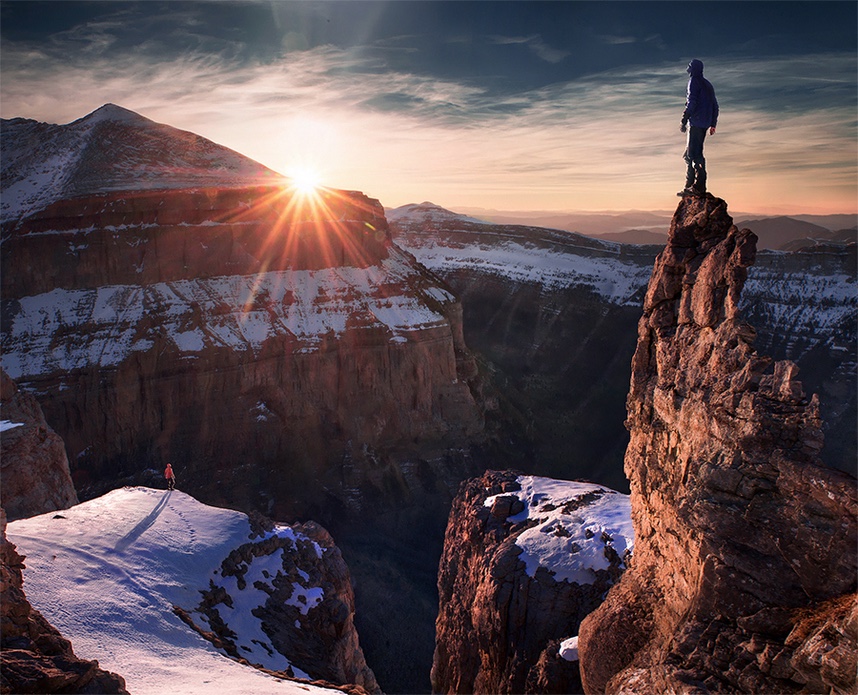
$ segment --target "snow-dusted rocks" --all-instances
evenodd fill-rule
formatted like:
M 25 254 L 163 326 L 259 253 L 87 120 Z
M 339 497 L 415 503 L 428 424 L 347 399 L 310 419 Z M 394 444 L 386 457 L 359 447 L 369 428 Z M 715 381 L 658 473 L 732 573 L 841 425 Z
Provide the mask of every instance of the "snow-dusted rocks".
M 579 692 L 580 681 L 570 645 L 584 616 L 598 605 L 607 589 L 622 575 L 633 545 L 628 497 L 599 485 L 490 471 L 481 478 L 464 482 L 450 514 L 439 572 L 440 605 L 432 680 L 434 691 L 444 693 Z
M 527 575 L 534 578 L 540 567 L 545 568 L 558 581 L 566 581 L 575 584 L 590 584 L 597 580 L 599 571 L 608 571 L 613 565 L 622 566 L 634 547 L 629 497 L 595 484 L 572 481 L 562 481 L 531 476 L 520 476 L 517 482 L 522 489 L 488 497 L 484 503 L 496 517 L 504 515 L 508 501 L 511 513 L 523 505 L 522 510 L 507 516 L 506 520 L 513 525 L 523 523 L 528 527 L 516 535 L 515 544 L 522 551 L 519 557 L 524 562 Z M 516 498 L 520 504 L 511 501 Z
M 288 681 L 281 675 L 265 673 L 235 660 L 316 679 L 343 676 L 374 691 L 374 679 L 363 661 L 351 621 L 353 611 L 348 574 L 330 537 L 317 526 L 253 525 L 243 513 L 205 506 L 183 492 L 126 487 L 64 511 L 10 523 L 7 534 L 26 557 L 25 584 L 30 602 L 70 640 L 81 658 L 97 659 L 103 667 L 123 674 L 130 692 L 159 694 L 168 691 L 203 695 L 229 692 L 284 693 L 329 692 L 323 688 Z M 220 633 L 220 650 L 200 633 Z M 177 613 L 199 626 L 199 633 L 184 623 Z M 319 654 L 322 643 L 331 651 Z
M 538 284 L 545 292 L 575 287 L 593 293 L 614 305 L 636 304 L 640 289 L 646 282 L 650 272 L 648 264 L 640 260 L 642 253 L 636 248 L 590 238 L 576 233 L 517 225 L 500 225 L 456 214 L 429 202 L 416 205 L 408 205 L 388 212 L 388 219 L 398 242 L 426 266 L 444 276 L 463 270 L 501 277 L 516 285 Z

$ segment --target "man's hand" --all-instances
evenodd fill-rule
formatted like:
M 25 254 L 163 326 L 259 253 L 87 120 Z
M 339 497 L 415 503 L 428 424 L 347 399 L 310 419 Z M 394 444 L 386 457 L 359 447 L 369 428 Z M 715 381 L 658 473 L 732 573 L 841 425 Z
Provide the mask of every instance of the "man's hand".
M 687 125 L 685 121 L 682 121 L 680 127 L 680 132 L 682 133 L 686 133 L 687 131 Z
M 712 127 L 710 127 L 709 133 L 710 135 L 714 135 L 716 131 L 716 129 L 713 125 Z

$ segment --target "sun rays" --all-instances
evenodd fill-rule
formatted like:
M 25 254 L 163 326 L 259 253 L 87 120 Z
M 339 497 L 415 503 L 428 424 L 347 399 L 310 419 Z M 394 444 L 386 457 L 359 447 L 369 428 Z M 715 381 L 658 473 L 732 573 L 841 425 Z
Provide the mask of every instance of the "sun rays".
M 362 268 L 377 264 L 386 254 L 385 247 L 388 241 L 380 205 L 359 193 L 332 189 L 321 186 L 311 169 L 303 176 L 292 175 L 280 186 L 268 186 L 248 191 L 246 202 L 223 216 L 219 222 L 226 225 L 234 225 L 243 247 L 255 260 L 257 269 L 242 312 L 245 316 L 262 309 L 259 291 L 267 272 L 278 270 L 301 270 L 322 271 L 346 266 Z

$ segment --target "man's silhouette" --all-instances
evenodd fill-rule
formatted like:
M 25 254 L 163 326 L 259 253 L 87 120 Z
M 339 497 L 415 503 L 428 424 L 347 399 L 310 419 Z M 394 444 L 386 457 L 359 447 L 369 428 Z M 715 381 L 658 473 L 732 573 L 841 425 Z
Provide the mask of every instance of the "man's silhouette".
M 690 76 L 687 88 L 687 97 L 680 128 L 682 133 L 688 132 L 686 149 L 683 155 L 687 165 L 685 188 L 676 195 L 701 194 L 706 193 L 706 182 L 707 176 L 703 151 L 703 146 L 707 131 L 711 136 L 715 133 L 719 110 L 718 104 L 712 84 L 703 77 L 703 63 L 695 58 L 688 64 L 687 71 Z

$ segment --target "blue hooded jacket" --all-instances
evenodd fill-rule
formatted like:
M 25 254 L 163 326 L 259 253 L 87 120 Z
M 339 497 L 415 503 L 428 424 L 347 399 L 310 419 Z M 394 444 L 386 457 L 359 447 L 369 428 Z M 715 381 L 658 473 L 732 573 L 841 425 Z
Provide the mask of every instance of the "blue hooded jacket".
M 716 127 L 719 111 L 719 107 L 712 84 L 703 77 L 703 62 L 694 58 L 689 64 L 687 70 L 690 76 L 687 87 L 687 98 L 683 120 L 688 120 L 692 126 L 702 128 Z

